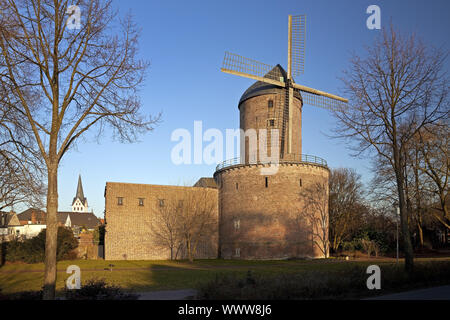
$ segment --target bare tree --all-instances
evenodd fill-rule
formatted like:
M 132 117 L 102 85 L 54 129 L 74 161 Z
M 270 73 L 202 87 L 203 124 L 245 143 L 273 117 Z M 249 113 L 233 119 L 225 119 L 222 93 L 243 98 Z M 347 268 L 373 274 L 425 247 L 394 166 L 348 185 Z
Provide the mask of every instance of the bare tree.
M 179 227 L 184 242 L 187 255 L 190 262 L 194 261 L 194 256 L 200 243 L 210 241 L 217 230 L 218 217 L 217 214 L 218 211 L 217 194 L 208 188 L 198 188 L 191 190 L 187 187 L 182 197 L 182 202 L 180 205 Z
M 0 81 L 0 210 L 7 208 L 13 209 L 15 205 L 24 204 L 38 208 L 42 208 L 45 194 L 44 175 L 44 168 L 42 159 L 39 158 L 35 148 L 36 146 L 30 126 L 26 121 L 21 121 L 20 114 L 16 110 L 15 105 L 20 103 L 10 91 Z M 2 60 L 0 57 L 0 69 L 5 66 L 1 64 Z
M 404 174 L 405 162 L 404 154 L 408 144 L 420 129 L 439 120 L 448 117 L 448 81 L 444 69 L 444 62 L 447 55 L 437 51 L 430 54 L 424 45 L 417 41 L 414 36 L 406 38 L 400 36 L 392 27 L 388 30 L 384 30 L 382 37 L 367 49 L 366 57 L 362 58 L 355 55 L 350 62 L 351 66 L 350 70 L 344 74 L 343 81 L 352 107 L 334 112 L 338 120 L 337 135 L 355 142 L 354 149 L 359 156 L 367 151 L 372 151 L 389 163 L 395 175 L 395 184 L 400 210 L 400 216 L 405 258 L 405 269 L 409 272 L 413 270 L 413 251 L 408 223 L 408 214 L 405 195 L 405 178 Z
M 156 245 L 165 249 L 169 249 L 171 259 L 176 259 L 184 254 L 192 262 L 198 250 L 200 244 L 207 246 L 218 240 L 216 238 L 218 225 L 218 212 L 217 193 L 211 189 L 207 188 L 180 187 L 180 189 L 170 195 L 169 199 L 160 200 L 160 204 L 152 214 L 151 219 L 150 232 Z
M 418 132 L 418 140 L 415 146 L 421 156 L 421 161 L 417 163 L 417 170 L 422 172 L 426 176 L 424 184 L 427 190 L 435 195 L 438 200 L 439 206 L 431 211 L 434 217 L 444 226 L 450 230 L 450 214 L 447 207 L 449 190 L 449 183 L 450 163 L 449 150 L 450 136 L 448 122 L 448 118 L 441 123 L 429 126 Z
M 88 137 L 87 133 L 97 128 L 97 138 L 109 126 L 114 130 L 114 136 L 123 141 L 134 141 L 138 134 L 151 130 L 155 120 L 141 115 L 138 91 L 143 81 L 148 64 L 138 58 L 138 32 L 130 16 L 119 20 L 111 5 L 111 1 L 91 0 L 80 0 L 76 2 L 77 7 L 71 7 L 69 0 L 0 0 L 1 10 L 0 46 L 2 63 L 1 78 L 2 86 L 10 91 L 19 102 L 15 107 L 21 119 L 30 125 L 40 156 L 44 160 L 47 173 L 47 225 L 44 285 L 44 299 L 53 299 L 55 295 L 57 220 L 58 198 L 57 188 L 59 164 L 65 153 L 82 137 Z M 68 18 L 77 13 L 81 14 L 81 27 L 67 22 Z
M 299 226 L 303 226 L 305 223 L 309 226 L 313 243 L 322 253 L 325 258 L 329 257 L 330 242 L 329 241 L 329 221 L 328 200 L 329 198 L 328 185 L 317 182 L 306 187 L 300 194 L 300 198 L 302 202 L 302 208 L 298 213 L 296 218 Z
M 348 238 L 361 222 L 363 212 L 362 208 L 362 185 L 360 181 L 361 177 L 353 169 L 343 168 L 332 169 L 330 173 L 329 186 L 329 224 L 331 248 L 336 252 L 341 244 Z
M 28 169 L 23 163 L 9 157 L 7 155 L 4 149 L 0 151 L 0 210 L 4 210 L 6 208 L 12 208 L 19 204 L 25 204 L 37 208 L 43 207 L 43 200 L 45 191 L 45 187 L 40 179 L 40 172 Z
M 177 259 L 178 255 L 183 243 L 183 237 L 180 226 L 181 216 L 181 211 L 183 203 L 183 199 L 175 197 L 175 199 L 165 200 L 160 204 L 159 208 L 152 213 L 150 229 L 156 245 L 162 248 L 168 248 L 170 251 L 170 259 L 172 260 Z

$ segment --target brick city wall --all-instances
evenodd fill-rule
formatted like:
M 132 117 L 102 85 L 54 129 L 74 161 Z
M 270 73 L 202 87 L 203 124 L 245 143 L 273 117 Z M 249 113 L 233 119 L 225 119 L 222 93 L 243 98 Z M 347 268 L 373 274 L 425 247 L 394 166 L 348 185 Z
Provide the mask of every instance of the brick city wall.
M 272 259 L 303 258 L 307 257 L 316 258 L 324 256 L 312 232 L 312 226 L 300 215 L 305 208 L 305 197 L 304 192 L 317 183 L 324 185 L 328 194 L 329 169 L 320 166 L 305 164 L 281 164 L 277 174 L 268 176 L 261 175 L 262 165 L 250 165 L 227 169 L 215 173 L 215 177 L 219 187 L 219 209 L 219 237 L 220 257 L 228 259 Z M 328 198 L 326 194 L 323 204 L 324 213 L 328 214 Z M 266 177 L 268 183 L 266 188 Z M 317 216 L 321 213 L 317 212 Z
M 155 227 L 154 219 L 156 213 L 160 208 L 160 199 L 167 203 L 182 200 L 183 195 L 190 193 L 205 194 L 214 201 L 213 212 L 215 219 L 215 228 L 209 237 L 199 244 L 195 258 L 216 258 L 218 250 L 218 228 L 217 224 L 218 214 L 218 189 L 172 186 L 164 186 L 137 184 L 116 183 L 107 182 L 105 193 L 105 218 L 106 222 L 105 243 L 105 260 L 149 260 L 170 259 L 170 250 L 167 246 L 161 245 L 153 231 Z M 183 249 L 177 258 L 186 258 L 186 253 Z M 118 198 L 122 198 L 122 205 L 118 204 Z M 143 206 L 139 205 L 139 199 L 143 199 Z

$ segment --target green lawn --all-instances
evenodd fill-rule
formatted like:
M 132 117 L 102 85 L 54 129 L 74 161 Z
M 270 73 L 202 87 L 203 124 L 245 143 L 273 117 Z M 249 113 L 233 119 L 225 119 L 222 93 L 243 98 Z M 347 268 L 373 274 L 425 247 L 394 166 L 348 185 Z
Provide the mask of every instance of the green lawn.
M 217 274 L 232 273 L 243 275 L 250 270 L 256 274 L 265 274 L 298 273 L 304 271 L 317 270 L 334 272 L 356 265 L 368 265 L 372 264 L 383 265 L 396 263 L 391 259 L 379 259 L 367 261 L 346 261 L 333 259 L 325 260 L 305 260 L 271 261 L 218 260 L 200 260 L 190 263 L 183 261 L 120 261 L 86 260 L 64 261 L 58 263 L 57 291 L 62 289 L 68 276 L 66 270 L 69 265 L 78 265 L 81 269 L 81 282 L 94 278 L 103 278 L 112 283 L 133 291 L 145 291 L 173 289 L 195 288 L 201 283 L 213 279 Z M 44 264 L 8 264 L 0 268 L 0 286 L 2 293 L 7 294 L 25 291 L 36 291 L 40 289 L 43 283 L 43 276 Z M 416 261 L 425 261 L 442 260 L 450 261 L 450 258 L 438 258 L 436 259 L 417 259 Z M 111 272 L 109 268 L 110 264 L 114 265 Z

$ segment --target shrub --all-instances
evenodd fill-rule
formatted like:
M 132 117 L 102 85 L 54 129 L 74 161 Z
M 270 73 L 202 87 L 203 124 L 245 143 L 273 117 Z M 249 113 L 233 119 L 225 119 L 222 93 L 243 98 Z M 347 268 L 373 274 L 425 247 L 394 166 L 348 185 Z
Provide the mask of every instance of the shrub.
M 45 257 L 45 245 L 46 231 L 44 228 L 36 237 L 22 241 L 18 240 L 9 241 L 4 248 L 5 260 L 11 262 L 15 262 L 19 261 L 27 263 L 34 263 L 43 262 Z M 71 258 L 74 258 L 72 251 L 78 246 L 78 242 L 70 229 L 63 227 L 58 227 L 57 248 L 57 261 L 64 260 Z
M 24 300 L 28 301 L 35 300 L 42 300 L 43 296 L 43 292 L 42 290 L 40 291 L 26 291 L 13 294 L 12 294 L 7 298 L 10 300 Z
M 2 295 L 1 291 L 3 290 L 0 288 L 0 301 L 4 300 L 8 300 L 8 298 L 6 296 Z
M 120 287 L 112 285 L 107 284 L 104 279 L 91 279 L 86 282 L 86 284 L 82 285 L 80 289 L 76 290 L 68 290 L 67 287 L 64 291 L 65 298 L 68 300 L 136 300 L 138 296 L 130 293 L 124 292 Z

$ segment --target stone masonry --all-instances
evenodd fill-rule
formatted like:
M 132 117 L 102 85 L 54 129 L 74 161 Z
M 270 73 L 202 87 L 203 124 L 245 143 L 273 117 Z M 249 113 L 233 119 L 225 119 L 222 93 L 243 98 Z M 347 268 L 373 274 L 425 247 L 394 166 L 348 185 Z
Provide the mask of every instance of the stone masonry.
M 217 219 L 218 211 L 217 204 L 218 190 L 211 188 L 183 187 L 179 186 L 168 186 L 137 184 L 107 182 L 105 190 L 105 218 L 106 222 L 105 243 L 105 260 L 157 260 L 170 258 L 170 251 L 168 247 L 159 244 L 152 231 L 152 218 L 164 203 L 166 204 L 173 200 L 179 200 L 188 192 L 205 194 L 213 199 L 214 203 L 213 214 Z M 218 232 L 217 228 L 209 236 L 207 240 L 199 244 L 195 258 L 217 258 Z M 184 251 L 179 258 L 185 258 Z

